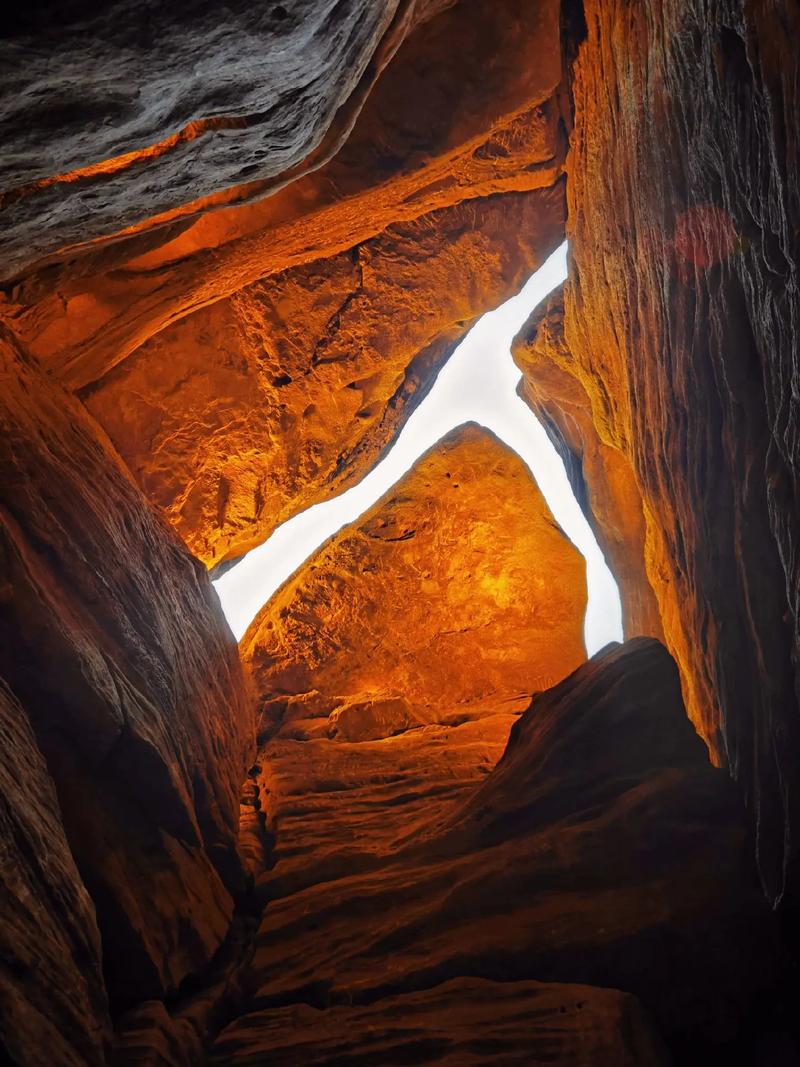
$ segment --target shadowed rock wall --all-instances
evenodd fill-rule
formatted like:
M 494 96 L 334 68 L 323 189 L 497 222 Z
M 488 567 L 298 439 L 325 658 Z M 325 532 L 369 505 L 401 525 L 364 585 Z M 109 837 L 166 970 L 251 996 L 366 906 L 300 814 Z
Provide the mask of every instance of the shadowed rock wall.
M 505 194 L 469 201 L 387 229 L 381 236 L 337 256 L 264 279 L 184 319 L 160 333 L 83 394 L 90 410 L 108 433 L 152 502 L 163 510 L 193 553 L 210 566 L 238 555 L 263 542 L 280 522 L 361 480 L 391 443 L 477 315 L 513 295 L 562 239 L 565 215 L 563 183 L 539 192 Z
M 93 906 L 78 873 L 64 833 L 55 789 L 24 710 L 0 679 L 0 915 L 0 1045 L 15 1062 L 39 1065 L 57 1063 L 69 1067 L 95 1067 L 105 1062 L 104 1045 L 110 1037 L 110 1020 L 101 970 L 101 946 Z
M 167 5 L 150 1 L 134 7 L 122 2 L 17 12 L 0 42 L 0 110 L 5 150 L 0 168 L 1 274 L 7 278 L 46 254 L 119 231 L 175 207 L 256 178 L 275 187 L 325 159 L 343 139 L 378 71 L 397 47 L 412 22 L 415 4 L 406 0 L 288 0 L 284 5 L 210 4 L 203 0 Z
M 28 717 L 56 787 L 67 839 L 97 911 L 107 983 L 116 1003 L 169 993 L 191 972 L 205 964 L 225 937 L 242 876 L 236 845 L 239 791 L 253 742 L 253 720 L 233 640 L 205 571 L 150 509 L 108 441 L 80 403 L 46 375 L 5 336 L 0 345 L 0 468 L 3 477 L 0 540 L 3 609 L 0 619 L 0 672 Z
M 565 293 L 565 336 L 601 442 L 628 457 L 640 490 L 646 523 L 645 560 L 667 641 L 680 667 L 688 711 L 716 755 L 742 784 L 757 827 L 759 864 L 767 893 L 777 901 L 794 878 L 800 820 L 797 650 L 800 600 L 800 508 L 798 504 L 798 234 L 800 230 L 798 54 L 800 15 L 795 5 L 730 0 L 638 3 L 613 0 L 585 4 L 587 33 L 574 69 L 575 126 L 569 163 L 571 274 Z

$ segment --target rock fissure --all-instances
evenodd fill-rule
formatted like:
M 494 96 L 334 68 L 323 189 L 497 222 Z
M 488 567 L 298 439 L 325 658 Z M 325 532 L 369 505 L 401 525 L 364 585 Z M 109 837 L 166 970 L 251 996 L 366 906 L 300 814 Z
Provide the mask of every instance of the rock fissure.
M 291 0 L 278 4 L 73 0 L 30 5 L 10 15 L 0 45 L 0 221 L 0 1058 L 18 1067 L 129 1067 L 552 1064 L 568 1067 L 787 1067 L 800 1062 L 797 1020 L 800 635 L 798 297 L 800 249 L 800 14 L 792 0 Z M 538 417 L 575 493 L 580 533 L 511 423 L 525 403 Z M 598 648 L 595 585 L 609 571 L 619 582 L 625 640 Z M 566 281 L 535 307 L 528 287 L 496 317 L 481 318 L 520 290 L 567 237 Z M 252 621 L 238 646 L 217 596 L 237 588 Z M 471 329 L 481 405 L 455 371 Z M 320 530 L 338 516 L 304 562 L 298 517 Z M 510 383 L 512 401 L 493 422 L 492 396 Z M 257 566 L 270 571 L 273 593 L 258 599 Z M 499 333 L 518 313 L 512 358 Z

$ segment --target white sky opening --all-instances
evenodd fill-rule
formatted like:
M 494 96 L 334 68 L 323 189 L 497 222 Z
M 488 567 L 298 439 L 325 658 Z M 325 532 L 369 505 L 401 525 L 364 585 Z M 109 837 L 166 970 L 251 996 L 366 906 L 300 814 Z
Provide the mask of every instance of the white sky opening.
M 586 559 L 588 595 L 584 634 L 589 657 L 610 641 L 622 641 L 621 606 L 617 584 L 573 493 L 563 464 L 540 422 L 515 391 L 522 375 L 513 361 L 510 349 L 512 340 L 537 305 L 566 277 L 566 246 L 565 242 L 528 281 L 521 292 L 497 309 L 481 317 L 445 364 L 429 393 L 410 416 L 389 453 L 359 483 L 341 495 L 307 509 L 279 527 L 264 544 L 251 551 L 213 583 L 234 636 L 239 640 L 257 613 L 279 587 L 328 538 L 363 514 L 411 468 L 418 458 L 453 428 L 471 420 L 488 428 L 522 458 L 531 471 L 558 523 Z

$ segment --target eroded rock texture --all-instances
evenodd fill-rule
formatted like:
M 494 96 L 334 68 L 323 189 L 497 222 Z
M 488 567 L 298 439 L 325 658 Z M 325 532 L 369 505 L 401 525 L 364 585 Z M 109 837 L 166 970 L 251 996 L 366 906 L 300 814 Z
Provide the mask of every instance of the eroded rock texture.
M 487 430 L 472 423 L 451 432 L 361 518 L 335 535 L 289 579 L 252 623 L 240 647 L 262 700 L 315 692 L 346 705 L 339 710 L 338 729 L 359 739 L 358 714 L 348 702 L 399 700 L 412 706 L 407 715 L 546 688 L 570 672 L 585 656 L 582 633 L 586 601 L 585 562 L 555 522 L 526 465 Z
M 511 194 L 467 202 L 388 229 L 380 236 L 338 256 L 266 278 L 186 318 L 156 336 L 84 394 L 90 410 L 103 425 L 152 502 L 163 509 L 194 554 L 210 565 L 238 556 L 266 539 L 276 526 L 309 505 L 336 494 L 365 475 L 394 438 L 476 316 L 514 294 L 560 241 L 564 223 L 563 184 L 541 192 Z
M 111 1033 L 101 969 L 101 949 L 94 909 L 78 873 L 63 830 L 55 789 L 24 710 L 1 679 L 0 682 L 0 916 L 0 1049 L 11 1061 L 44 1067 L 55 1062 L 70 1067 L 95 1067 L 105 1062 L 104 1045 Z
M 459 202 L 502 192 L 539 190 L 553 186 L 562 175 L 566 146 L 558 1 L 530 4 L 525 0 L 501 0 L 488 6 L 479 0 L 459 0 L 410 36 L 378 82 L 345 145 L 330 164 L 253 205 L 204 212 L 192 228 L 176 240 L 164 242 L 157 233 L 131 236 L 132 248 L 123 241 L 77 258 L 69 257 L 11 287 L 8 312 L 28 347 L 70 385 L 77 388 L 92 382 L 169 323 L 281 270 L 338 254 L 375 237 L 393 223 L 408 222 Z M 426 4 L 419 11 L 431 15 L 437 4 Z
M 667 1067 L 668 1057 L 636 999 L 619 991 L 587 986 L 531 982 L 499 982 L 463 978 L 450 981 L 431 989 L 392 997 L 357 1008 L 331 1007 L 326 1010 L 303 1004 L 265 1010 L 249 1016 L 220 1039 L 214 1063 L 258 1066 L 264 1063 L 264 1032 L 270 1031 L 269 1062 L 287 1067 L 350 1063 L 381 1064 L 410 1062 L 458 1067 L 476 1067 L 490 1062 L 515 1067 L 527 1067 L 538 1062 L 574 1067 Z
M 489 742 L 483 721 L 412 727 L 382 740 L 275 737 L 261 751 L 262 766 L 273 769 L 268 815 L 276 840 L 276 864 L 260 881 L 268 900 L 248 978 L 249 1011 L 223 1031 L 215 1047 L 220 1063 L 292 1062 L 292 1057 L 323 1063 L 394 1046 L 405 1023 L 424 1063 L 463 1045 L 465 1059 L 485 1049 L 465 1039 L 461 1011 L 481 989 L 495 1009 L 496 1046 L 517 1055 L 550 1052 L 554 1062 L 612 1062 L 610 1048 L 622 1063 L 660 1063 L 636 1004 L 602 988 L 581 997 L 571 983 L 611 986 L 640 997 L 685 1063 L 706 1063 L 709 1049 L 722 1050 L 741 1038 L 757 991 L 769 977 L 774 938 L 768 910 L 756 887 L 744 817 L 736 789 L 722 770 L 715 769 L 684 713 L 675 663 L 656 641 L 641 639 L 598 655 L 535 701 L 514 727 L 503 758 L 500 727 Z M 635 1030 L 619 1033 L 620 1009 L 634 1012 Z M 536 1028 L 537 996 L 551 1044 Z M 587 1012 L 585 1029 L 574 1009 L 576 994 Z M 537 989 L 530 979 L 567 985 Z M 517 1004 L 513 1022 L 505 1014 L 510 1002 Z M 602 1003 L 603 1023 L 591 1021 Z
M 600 440 L 629 458 L 641 493 L 647 523 L 645 556 L 668 644 L 680 666 L 689 713 L 720 759 L 743 785 L 757 825 L 760 870 L 768 895 L 779 900 L 794 876 L 800 821 L 797 648 L 800 622 L 800 508 L 798 504 L 798 236 L 800 200 L 797 124 L 800 17 L 795 4 L 743 3 L 738 0 L 648 3 L 616 0 L 585 4 L 588 34 L 574 70 L 575 127 L 569 166 L 569 231 L 574 265 L 565 297 L 565 339 L 586 391 Z
M 512 353 L 523 374 L 518 390 L 546 430 L 563 461 L 574 493 L 593 529 L 618 584 L 623 608 L 623 624 L 626 635 L 663 637 L 663 631 L 657 603 L 645 567 L 645 546 L 646 528 L 641 495 L 628 455 L 604 441 L 594 421 L 591 399 L 581 375 L 583 370 L 573 357 L 564 337 L 563 287 L 558 289 L 532 313 L 531 317 L 513 343 Z
M 252 741 L 252 717 L 234 644 L 205 571 L 150 509 L 113 448 L 79 402 L 38 369 L 6 336 L 0 346 L 0 468 L 2 475 L 0 542 L 3 610 L 0 619 L 0 671 L 28 716 L 57 791 L 67 839 L 98 913 L 107 983 L 116 1003 L 169 991 L 208 960 L 226 934 L 242 872 L 236 848 L 239 791 Z
M 5 150 L 0 170 L 3 276 L 8 277 L 45 254 L 116 232 L 166 211 L 247 181 L 285 182 L 331 154 L 352 122 L 374 78 L 399 43 L 412 20 L 414 3 L 391 0 L 288 0 L 284 5 L 211 4 L 197 0 L 173 6 L 150 2 L 134 9 L 125 3 L 36 6 L 14 15 L 0 45 L 0 110 Z

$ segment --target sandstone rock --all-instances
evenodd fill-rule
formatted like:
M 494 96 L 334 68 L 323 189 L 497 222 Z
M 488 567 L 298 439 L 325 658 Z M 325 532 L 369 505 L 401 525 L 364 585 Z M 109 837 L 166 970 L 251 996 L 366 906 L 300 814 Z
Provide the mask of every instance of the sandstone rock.
M 565 464 L 572 488 L 595 534 L 619 586 L 623 609 L 623 625 L 626 636 L 664 637 L 658 607 L 645 567 L 645 522 L 641 495 L 628 455 L 602 440 L 601 429 L 595 424 L 589 393 L 583 379 L 584 369 L 573 359 L 564 337 L 563 286 L 537 308 L 514 341 L 511 353 L 524 375 L 518 390 L 544 427 Z
M 346 698 L 405 697 L 416 709 L 447 707 L 544 689 L 576 667 L 585 656 L 582 633 L 586 601 L 585 562 L 554 521 L 527 467 L 488 431 L 472 423 L 451 432 L 361 518 L 335 535 L 280 589 L 252 623 L 240 646 L 261 698 L 317 691 L 346 703 Z
M 779 901 L 792 883 L 800 852 L 800 737 L 797 694 L 800 633 L 800 523 L 798 468 L 798 229 L 800 225 L 799 144 L 797 136 L 800 18 L 796 5 L 671 0 L 659 4 L 596 0 L 585 5 L 587 36 L 580 48 L 574 79 L 575 128 L 569 165 L 570 239 L 574 266 L 565 299 L 566 341 L 586 387 L 600 439 L 629 457 L 646 514 L 646 568 L 658 600 L 666 640 L 679 665 L 689 714 L 716 754 L 742 784 L 757 829 L 760 871 L 769 896 Z
M 257 1041 L 280 1048 L 286 1032 L 274 1027 L 273 1009 L 300 1002 L 319 1008 L 374 1005 L 463 976 L 506 981 L 536 980 L 611 986 L 636 995 L 655 1016 L 681 1064 L 704 1063 L 743 1040 L 756 993 L 771 979 L 776 937 L 769 912 L 755 885 L 748 833 L 737 790 L 725 773 L 711 766 L 704 746 L 685 717 L 675 665 L 659 643 L 643 638 L 604 651 L 535 701 L 514 728 L 504 757 L 478 788 L 460 789 L 426 821 L 416 814 L 404 825 L 401 807 L 382 805 L 392 815 L 382 835 L 375 816 L 359 857 L 347 859 L 349 830 L 358 826 L 359 813 L 378 812 L 381 783 L 400 791 L 403 771 L 390 778 L 392 738 L 387 744 L 384 776 L 372 778 L 372 805 L 363 789 L 351 798 L 311 761 L 324 750 L 348 767 L 335 742 L 296 742 L 295 767 L 311 766 L 308 805 L 319 804 L 316 791 L 338 790 L 338 810 L 346 814 L 340 868 L 319 869 L 313 818 L 305 823 L 310 879 L 303 879 L 303 819 L 277 822 L 277 846 L 294 848 L 287 881 L 281 882 L 281 858 L 270 875 L 273 897 L 264 915 L 253 965 L 249 1011 L 267 1014 L 241 1022 L 243 1048 Z M 407 745 L 422 742 L 433 727 L 401 735 Z M 302 794 L 285 804 L 284 820 L 303 807 Z
M 35 1067 L 57 1063 L 69 1067 L 105 1064 L 104 1045 L 111 1033 L 101 970 L 101 949 L 94 909 L 78 873 L 63 830 L 55 789 L 24 712 L 4 682 L 0 680 L 0 915 L 0 1054 L 5 1062 Z
M 11 303 L 5 308 L 26 345 L 72 386 L 86 386 L 170 323 L 278 271 L 338 254 L 373 238 L 393 223 L 406 223 L 465 200 L 512 191 L 552 188 L 563 172 L 566 144 L 558 1 L 501 0 L 488 6 L 479 0 L 460 0 L 411 36 L 378 83 L 343 150 L 328 165 L 254 205 L 224 209 L 216 202 L 193 206 L 193 212 L 206 208 L 190 231 L 171 241 L 176 222 L 162 219 L 166 242 L 159 248 L 156 234 L 132 234 L 135 247 L 102 245 L 94 255 L 70 256 L 10 288 Z M 435 14 L 436 3 L 420 11 L 420 17 Z M 235 195 L 259 195 L 249 185 Z
M 400 843 L 415 839 L 431 823 L 441 822 L 457 800 L 464 804 L 469 791 L 481 783 L 502 755 L 511 727 L 527 702 L 525 698 L 438 709 L 435 717 L 429 710 L 425 717 L 412 705 L 410 710 L 429 723 L 409 721 L 406 730 L 398 730 L 395 723 L 384 732 L 377 728 L 350 738 L 324 720 L 324 730 L 315 731 L 308 720 L 290 719 L 260 751 L 259 761 L 269 784 L 263 806 L 273 841 L 272 864 L 257 877 L 260 899 L 273 900 L 362 871 L 383 868 Z
M 370 1006 L 320 1009 L 302 1004 L 254 1013 L 230 1026 L 217 1041 L 214 1063 L 256 1067 L 266 1061 L 288 1067 L 353 1063 L 427 1063 L 457 1067 L 490 1063 L 521 1067 L 542 1063 L 581 1067 L 665 1067 L 669 1061 L 640 1006 L 630 995 L 595 987 L 524 982 L 493 982 L 477 979 L 456 979 L 429 990 L 388 998 Z
M 28 715 L 58 792 L 67 838 L 96 909 L 103 942 L 105 975 L 115 1004 L 173 990 L 187 974 L 206 963 L 225 935 L 242 873 L 236 847 L 239 790 L 252 745 L 252 715 L 233 641 L 205 572 L 150 509 L 106 438 L 82 406 L 3 336 L 0 351 L 0 465 L 2 471 L 0 668 Z
M 180 321 L 151 340 L 84 394 L 89 408 L 108 433 L 150 499 L 166 513 L 192 552 L 209 565 L 238 556 L 265 540 L 277 525 L 314 503 L 335 495 L 365 475 L 394 438 L 476 316 L 514 294 L 559 242 L 564 225 L 562 186 L 540 192 L 497 196 L 440 211 L 410 224 L 393 226 L 377 238 L 338 256 L 265 279 Z
M 0 43 L 0 100 L 5 152 L 0 167 L 3 273 L 7 277 L 48 252 L 116 232 L 169 209 L 247 181 L 284 182 L 331 154 L 349 127 L 378 71 L 404 37 L 414 5 L 393 0 L 289 0 L 283 5 L 210 4 L 203 0 L 175 6 L 149 2 L 135 9 L 121 1 L 19 12 Z

